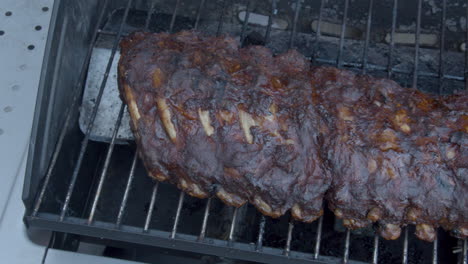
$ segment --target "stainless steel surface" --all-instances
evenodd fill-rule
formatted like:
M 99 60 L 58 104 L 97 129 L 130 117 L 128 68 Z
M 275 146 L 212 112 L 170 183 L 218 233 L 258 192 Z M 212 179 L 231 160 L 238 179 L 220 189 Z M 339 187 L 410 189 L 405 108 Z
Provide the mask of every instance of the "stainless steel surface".
M 432 262 L 433 264 L 437 264 L 438 262 L 438 241 L 437 236 L 435 240 L 433 243 L 433 255 Z

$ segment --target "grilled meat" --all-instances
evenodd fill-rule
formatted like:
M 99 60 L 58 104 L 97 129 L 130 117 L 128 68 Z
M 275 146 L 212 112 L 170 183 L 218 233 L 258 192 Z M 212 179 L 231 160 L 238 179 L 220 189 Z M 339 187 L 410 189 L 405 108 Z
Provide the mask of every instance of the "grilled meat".
M 331 164 L 333 178 L 331 187 L 327 194 L 329 205 L 336 215 L 344 219 L 344 225 L 350 228 L 360 228 L 378 220 L 382 225 L 384 238 L 395 239 L 400 235 L 399 225 L 416 224 L 416 233 L 419 238 L 430 241 L 435 239 L 435 227 L 441 225 L 450 230 L 455 229 L 466 236 L 468 215 L 467 174 L 468 163 L 467 96 L 462 94 L 444 98 L 438 98 L 424 94 L 416 90 L 402 88 L 392 81 L 356 75 L 348 71 L 329 68 L 318 68 L 312 72 L 312 81 L 319 94 L 317 104 L 326 119 L 331 132 L 324 136 L 323 150 Z
M 359 228 L 374 222 L 381 223 L 381 235 L 388 239 L 398 239 L 401 225 L 416 224 L 416 236 L 429 242 L 435 238 L 434 227 L 442 226 L 462 237 L 468 236 L 468 118 L 466 93 L 445 97 L 430 96 L 412 89 L 402 88 L 392 81 L 356 75 L 348 71 L 327 67 L 312 68 L 307 60 L 294 50 L 274 57 L 266 47 L 254 46 L 241 49 L 235 39 L 228 37 L 210 37 L 194 32 L 181 32 L 176 34 L 136 32 L 121 42 L 121 56 L 119 64 L 119 89 L 131 115 L 131 126 L 136 139 L 140 155 L 150 175 L 160 181 L 169 181 L 191 195 L 201 198 L 215 195 L 229 205 L 240 206 L 248 201 L 264 214 L 277 217 L 290 210 L 294 218 L 310 223 L 323 214 L 322 204 L 325 196 L 331 209 L 350 228 Z

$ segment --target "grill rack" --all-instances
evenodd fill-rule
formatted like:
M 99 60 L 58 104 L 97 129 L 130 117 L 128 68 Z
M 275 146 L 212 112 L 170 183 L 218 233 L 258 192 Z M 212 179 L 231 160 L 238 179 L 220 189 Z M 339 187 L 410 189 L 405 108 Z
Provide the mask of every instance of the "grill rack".
M 57 222 L 56 231 L 71 232 L 78 226 L 87 225 L 83 234 L 93 236 L 96 231 L 104 238 L 108 232 L 118 229 L 129 234 L 121 239 L 131 241 L 135 238 L 141 239 L 149 244 L 165 247 L 175 247 L 186 250 L 237 258 L 240 251 L 244 254 L 243 259 L 263 262 L 280 263 L 287 260 L 291 263 L 307 261 L 315 263 L 337 263 L 338 259 L 320 255 L 320 251 L 323 217 L 319 217 L 313 254 L 290 251 L 294 223 L 291 219 L 289 223 L 286 242 L 283 250 L 263 247 L 263 238 L 265 231 L 265 216 L 261 217 L 257 240 L 254 248 L 244 245 L 234 243 L 234 232 L 236 228 L 238 208 L 234 209 L 227 241 L 216 240 L 210 245 L 205 244 L 208 217 L 209 217 L 212 198 L 207 198 L 199 237 L 176 233 L 185 196 L 184 192 L 180 192 L 171 233 L 150 229 L 150 224 L 157 197 L 159 182 L 154 183 L 143 230 L 121 224 L 126 209 L 128 197 L 131 190 L 138 158 L 136 150 L 134 154 L 125 189 L 120 205 L 118 215 L 114 224 L 105 223 L 93 220 L 106 177 L 118 133 L 126 106 L 122 103 L 113 129 L 112 138 L 107 150 L 89 215 L 86 219 L 67 216 L 69 205 L 88 144 L 102 96 L 121 37 L 124 36 L 123 29 L 133 1 L 128 0 L 118 32 L 106 31 L 100 28 L 103 23 L 106 8 L 102 9 L 83 65 L 77 82 L 73 89 L 72 105 L 67 109 L 65 122 L 61 131 L 49 166 L 34 204 L 31 215 L 25 215 L 26 221 L 37 227 L 46 227 L 48 222 Z M 58 221 L 44 213 L 39 212 L 63 145 L 67 130 L 71 125 L 73 109 L 79 105 L 80 91 L 86 77 L 86 70 L 95 44 L 100 34 L 115 37 L 105 73 L 102 80 L 94 109 L 86 130 L 61 210 Z M 320 0 L 319 14 L 312 59 L 320 63 L 334 64 L 338 68 L 348 67 L 357 68 L 364 74 L 369 70 L 385 70 L 389 79 L 396 73 L 412 74 L 412 87 L 418 87 L 418 78 L 421 76 L 437 78 L 440 94 L 445 80 L 465 81 L 465 89 L 468 89 L 468 49 L 465 50 L 464 76 L 446 74 L 444 66 L 446 17 L 447 2 L 442 0 L 442 10 L 439 45 L 439 62 L 437 74 L 419 71 L 419 60 L 421 25 L 422 0 L 418 0 L 416 19 L 414 65 L 412 73 L 393 68 L 393 60 L 395 43 L 394 38 L 397 16 L 398 0 L 393 0 L 391 34 L 389 48 L 388 64 L 384 66 L 371 64 L 367 62 L 374 0 L 369 0 L 364 49 L 361 63 L 347 62 L 343 60 L 343 53 L 349 0 L 344 0 L 344 10 L 339 41 L 339 48 L 336 60 L 317 57 L 318 44 L 321 37 L 321 25 L 325 0 Z M 301 9 L 302 0 L 296 0 L 292 28 L 288 42 L 290 48 L 294 47 L 294 42 L 297 31 L 297 24 Z M 277 11 L 277 0 L 273 0 L 265 36 L 266 42 L 270 39 L 273 19 Z M 348 263 L 351 238 L 351 231 L 347 229 L 341 263 Z M 402 257 L 402 263 L 408 263 L 408 228 L 405 226 Z M 240 36 L 241 44 L 244 40 L 250 13 L 251 0 L 247 0 L 248 5 Z M 221 34 L 228 0 L 222 0 L 223 7 L 218 20 L 217 35 Z M 378 263 L 379 249 L 379 236 L 375 233 L 372 263 Z M 144 30 L 148 30 L 155 8 L 155 1 L 153 0 L 146 16 Z M 171 18 L 169 32 L 172 32 L 181 0 L 177 0 Z M 468 263 L 467 252 L 467 239 L 460 241 L 462 249 L 462 264 Z M 197 29 L 205 0 L 201 0 L 193 28 Z M 432 263 L 438 263 L 438 240 L 433 243 Z M 231 251 L 220 251 L 227 245 Z M 108 6 L 110 0 L 105 0 L 104 7 Z M 468 30 L 465 38 L 468 43 Z M 466 19 L 466 26 L 468 29 L 468 19 Z M 466 11 L 468 17 L 468 5 Z

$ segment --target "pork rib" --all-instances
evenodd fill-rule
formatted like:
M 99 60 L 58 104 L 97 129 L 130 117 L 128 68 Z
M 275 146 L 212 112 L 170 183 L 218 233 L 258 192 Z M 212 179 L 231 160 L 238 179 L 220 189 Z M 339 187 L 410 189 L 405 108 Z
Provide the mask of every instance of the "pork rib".
M 185 31 L 174 34 L 158 33 L 133 33 L 121 42 L 121 56 L 118 69 L 121 96 L 128 106 L 132 127 L 140 155 L 150 175 L 160 181 L 169 181 L 191 195 L 202 198 L 215 195 L 229 205 L 240 206 L 248 201 L 266 215 L 278 217 L 290 210 L 293 217 L 301 221 L 311 222 L 323 214 L 322 204 L 325 196 L 332 211 L 350 228 L 359 228 L 378 221 L 382 225 L 381 234 L 388 239 L 397 239 L 402 225 L 415 224 L 417 237 L 431 242 L 435 237 L 434 227 L 441 226 L 465 238 L 468 234 L 468 134 L 467 93 L 444 97 L 430 96 L 412 89 L 403 88 L 390 80 L 359 76 L 348 71 L 327 67 L 311 68 L 305 57 L 292 50 L 274 57 L 269 49 L 259 46 L 240 48 L 236 40 L 229 37 L 209 37 L 193 31 Z

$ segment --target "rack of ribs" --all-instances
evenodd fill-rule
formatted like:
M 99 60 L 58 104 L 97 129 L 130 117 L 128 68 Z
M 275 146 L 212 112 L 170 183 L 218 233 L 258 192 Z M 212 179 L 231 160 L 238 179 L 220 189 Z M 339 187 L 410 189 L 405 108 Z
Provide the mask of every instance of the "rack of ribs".
M 416 236 L 427 241 L 433 241 L 436 236 L 435 228 L 441 226 L 459 237 L 468 237 L 468 95 L 466 91 L 447 96 L 425 94 L 414 89 L 401 87 L 393 81 L 354 74 L 350 71 L 328 67 L 313 67 L 305 57 L 293 50 L 274 56 L 268 48 L 261 46 L 240 47 L 235 39 L 227 36 L 213 37 L 192 31 L 184 31 L 174 34 L 136 32 L 121 41 L 121 55 L 118 68 L 120 94 L 128 108 L 139 154 L 150 176 L 159 181 L 169 181 L 190 195 L 201 198 L 216 196 L 228 205 L 239 207 L 248 202 L 254 205 L 261 213 L 276 218 L 288 212 L 298 221 L 311 222 L 322 215 L 324 202 L 349 229 L 360 228 L 377 222 L 380 227 L 380 234 L 387 239 L 398 239 L 402 226 L 416 224 Z

